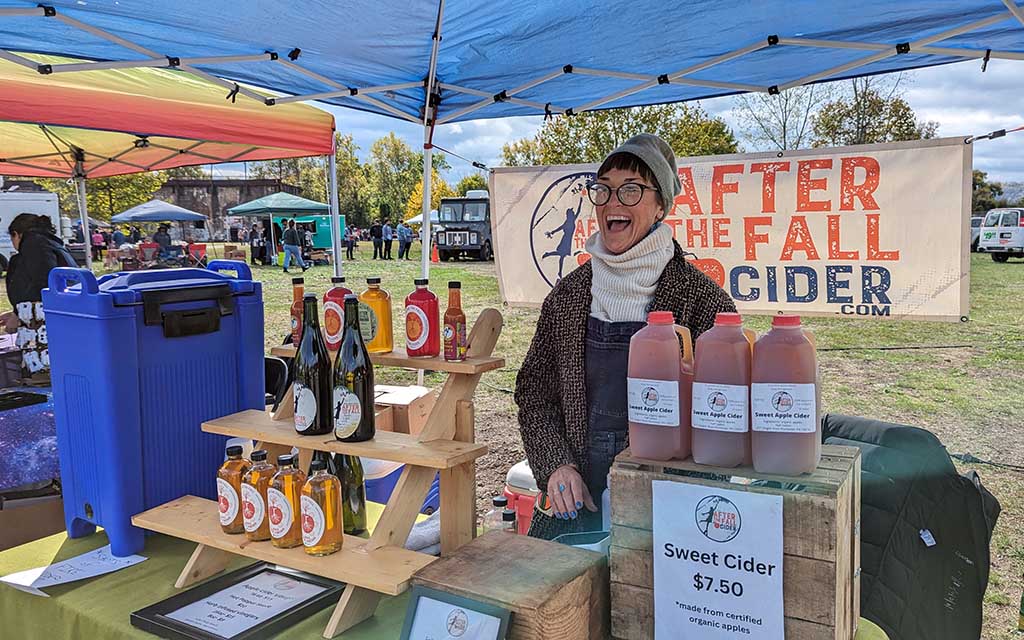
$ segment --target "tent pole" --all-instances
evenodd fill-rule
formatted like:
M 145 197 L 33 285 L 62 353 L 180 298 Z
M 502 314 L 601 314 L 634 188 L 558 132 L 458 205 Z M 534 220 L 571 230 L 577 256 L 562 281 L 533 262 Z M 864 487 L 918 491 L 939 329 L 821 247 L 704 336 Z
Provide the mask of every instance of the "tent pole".
M 430 213 L 432 185 L 432 145 L 430 141 L 432 136 L 432 124 L 424 127 L 423 168 L 422 210 L 421 241 L 422 252 L 421 261 L 421 277 L 428 279 L 429 275 L 431 256 Z
M 86 189 L 84 173 L 84 164 L 81 160 L 77 160 L 75 164 L 75 171 L 74 180 L 76 184 L 76 189 L 79 212 L 83 231 L 83 235 L 85 243 L 85 263 L 87 269 L 92 270 L 91 247 L 91 235 L 89 231 L 89 223 L 86 198 Z
M 330 189 L 331 221 L 331 239 L 332 243 L 334 276 L 343 277 L 342 251 L 338 187 L 338 183 L 336 171 L 336 154 L 332 143 L 332 152 L 328 159 L 329 173 L 328 177 Z
M 276 241 L 274 233 L 273 211 L 268 214 L 270 222 L 270 253 L 267 255 L 270 259 L 270 264 L 273 265 L 277 255 L 276 246 Z

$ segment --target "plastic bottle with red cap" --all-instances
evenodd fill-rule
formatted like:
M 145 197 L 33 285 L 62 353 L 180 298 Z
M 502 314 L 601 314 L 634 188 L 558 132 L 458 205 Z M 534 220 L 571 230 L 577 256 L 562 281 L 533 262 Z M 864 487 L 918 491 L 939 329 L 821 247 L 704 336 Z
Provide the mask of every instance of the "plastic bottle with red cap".
M 785 475 L 796 475 L 814 471 L 821 459 L 820 391 L 817 378 L 817 362 L 814 342 L 802 328 L 800 316 L 780 315 L 773 318 L 771 329 L 754 343 L 751 376 L 751 438 L 753 465 L 758 472 Z
M 408 357 L 437 357 L 440 353 L 440 340 L 441 330 L 440 325 L 439 304 L 437 296 L 428 289 L 428 279 L 414 279 L 416 289 L 405 300 L 406 349 Z
M 635 457 L 663 460 L 673 458 L 684 459 L 690 455 L 690 384 L 692 380 L 692 350 L 689 329 L 675 324 L 672 312 L 654 311 L 648 314 L 648 324 L 631 338 L 628 361 L 627 398 L 630 450 Z M 680 352 L 680 337 L 683 344 L 682 356 Z
M 743 330 L 741 315 L 737 313 L 718 313 L 713 327 L 699 336 L 694 346 L 694 380 L 692 390 L 692 453 L 694 461 L 701 464 L 723 467 L 732 467 L 751 464 L 750 413 L 749 399 L 753 332 Z

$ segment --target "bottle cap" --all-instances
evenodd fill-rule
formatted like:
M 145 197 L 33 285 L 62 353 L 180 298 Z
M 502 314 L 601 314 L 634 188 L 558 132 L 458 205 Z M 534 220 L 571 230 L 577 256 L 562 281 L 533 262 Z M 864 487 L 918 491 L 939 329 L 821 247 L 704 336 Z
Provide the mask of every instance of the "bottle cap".
M 772 327 L 801 327 L 801 318 L 797 315 L 778 315 L 773 317 L 772 322 Z
M 358 295 L 350 293 L 344 296 L 344 300 L 347 304 L 350 300 L 357 303 L 359 302 L 359 298 Z
M 295 277 L 293 278 L 292 279 L 292 283 L 293 285 L 304 284 L 304 278 L 302 277 Z
M 507 522 L 508 521 L 516 521 L 516 511 L 507 508 L 502 511 L 502 520 Z
M 670 325 L 674 323 L 674 318 L 672 312 L 668 311 L 653 311 L 648 313 L 648 324 L 663 325 Z
M 716 314 L 715 323 L 716 325 L 729 326 L 738 326 L 742 325 L 742 319 L 739 313 L 729 312 L 721 312 Z
M 414 284 L 417 286 L 427 286 L 429 283 L 428 279 L 424 278 L 416 278 L 418 279 L 414 279 Z
M 451 289 L 461 289 L 461 282 L 457 281 L 449 281 L 447 286 Z
M 289 454 L 278 455 L 277 462 L 278 467 L 286 467 L 291 465 L 293 461 L 294 455 Z
M 234 445 L 227 447 L 226 452 L 228 456 L 242 456 L 242 447 L 238 445 Z
M 380 284 L 381 282 L 381 278 L 379 277 L 367 277 L 366 280 L 367 284 Z
M 337 284 L 346 282 L 345 281 L 345 277 L 339 276 L 332 276 L 331 278 L 331 282 Z
M 305 293 L 303 297 L 304 302 L 305 301 L 315 301 L 318 299 L 317 298 L 316 294 L 312 293 Z
M 503 508 L 507 507 L 508 501 L 506 496 L 500 495 L 502 496 L 496 496 L 492 498 L 492 505 L 495 507 Z
M 252 452 L 250 456 L 251 461 L 256 462 L 261 461 L 265 461 L 268 456 L 267 450 L 261 449 Z
M 324 470 L 327 468 L 327 464 L 325 460 L 321 459 L 317 459 L 312 461 L 310 468 L 313 472 Z

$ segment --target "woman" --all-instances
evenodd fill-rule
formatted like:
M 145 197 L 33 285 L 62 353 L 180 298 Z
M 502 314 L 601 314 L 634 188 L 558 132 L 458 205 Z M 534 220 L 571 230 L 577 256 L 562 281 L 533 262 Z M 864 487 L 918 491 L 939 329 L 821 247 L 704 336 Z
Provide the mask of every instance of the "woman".
M 49 359 L 41 292 L 48 284 L 49 272 L 56 266 L 77 266 L 55 231 L 49 218 L 28 213 L 21 213 L 13 219 L 8 229 L 16 254 L 11 257 L 6 279 L 6 292 L 14 311 L 3 315 L 4 324 L 8 333 L 18 333 L 17 344 L 23 355 L 23 372 L 27 376 L 47 373 L 49 368 Z
M 254 223 L 249 234 L 250 258 L 250 263 L 254 265 L 265 263 L 264 256 L 264 248 L 265 242 L 263 238 L 262 230 L 258 223 Z
M 717 312 L 736 311 L 733 301 L 714 281 L 687 262 L 668 225 L 662 224 L 680 190 L 674 154 L 666 142 L 648 133 L 629 139 L 605 158 L 587 192 L 595 207 L 599 230 L 585 243 L 592 260 L 562 278 L 544 300 L 533 341 L 518 376 L 515 395 L 525 451 L 537 483 L 550 500 L 551 515 L 535 510 L 529 535 L 549 539 L 562 533 L 601 530 L 598 505 L 613 458 L 629 444 L 626 404 L 626 373 L 630 337 L 645 325 L 648 311 L 671 310 L 678 324 L 688 327 L 693 338 L 712 326 Z

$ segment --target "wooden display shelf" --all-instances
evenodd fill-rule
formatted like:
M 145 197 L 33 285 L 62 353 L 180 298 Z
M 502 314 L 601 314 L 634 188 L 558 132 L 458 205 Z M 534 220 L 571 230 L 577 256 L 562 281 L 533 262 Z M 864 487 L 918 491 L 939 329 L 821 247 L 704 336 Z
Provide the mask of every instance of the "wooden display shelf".
M 375 549 L 366 549 L 367 539 L 345 535 L 343 548 L 330 556 L 316 557 L 306 554 L 302 546 L 289 549 L 280 549 L 273 546 L 270 541 L 258 542 L 249 541 L 244 534 L 234 535 L 224 534 L 220 526 L 216 501 L 188 495 L 134 516 L 131 522 L 136 526 L 193 542 L 230 553 L 285 566 L 389 595 L 398 595 L 406 590 L 413 573 L 434 561 L 436 557 L 394 546 L 385 546 Z
M 468 357 L 464 360 L 455 362 L 447 361 L 443 357 L 423 358 L 412 358 L 395 351 L 388 353 L 370 353 L 371 361 L 374 365 L 447 372 L 465 374 L 480 374 L 501 368 L 505 365 L 505 359 L 497 357 Z M 283 345 L 271 348 L 271 355 L 287 358 L 294 358 L 296 350 L 292 345 Z
M 265 411 L 248 410 L 202 423 L 202 430 L 209 433 L 243 438 L 312 450 L 352 455 L 439 469 L 448 469 L 473 461 L 487 453 L 487 445 L 440 439 L 423 442 L 413 435 L 378 430 L 372 440 L 356 443 L 346 443 L 336 440 L 332 434 L 316 436 L 306 436 L 298 434 L 291 422 L 275 420 Z

